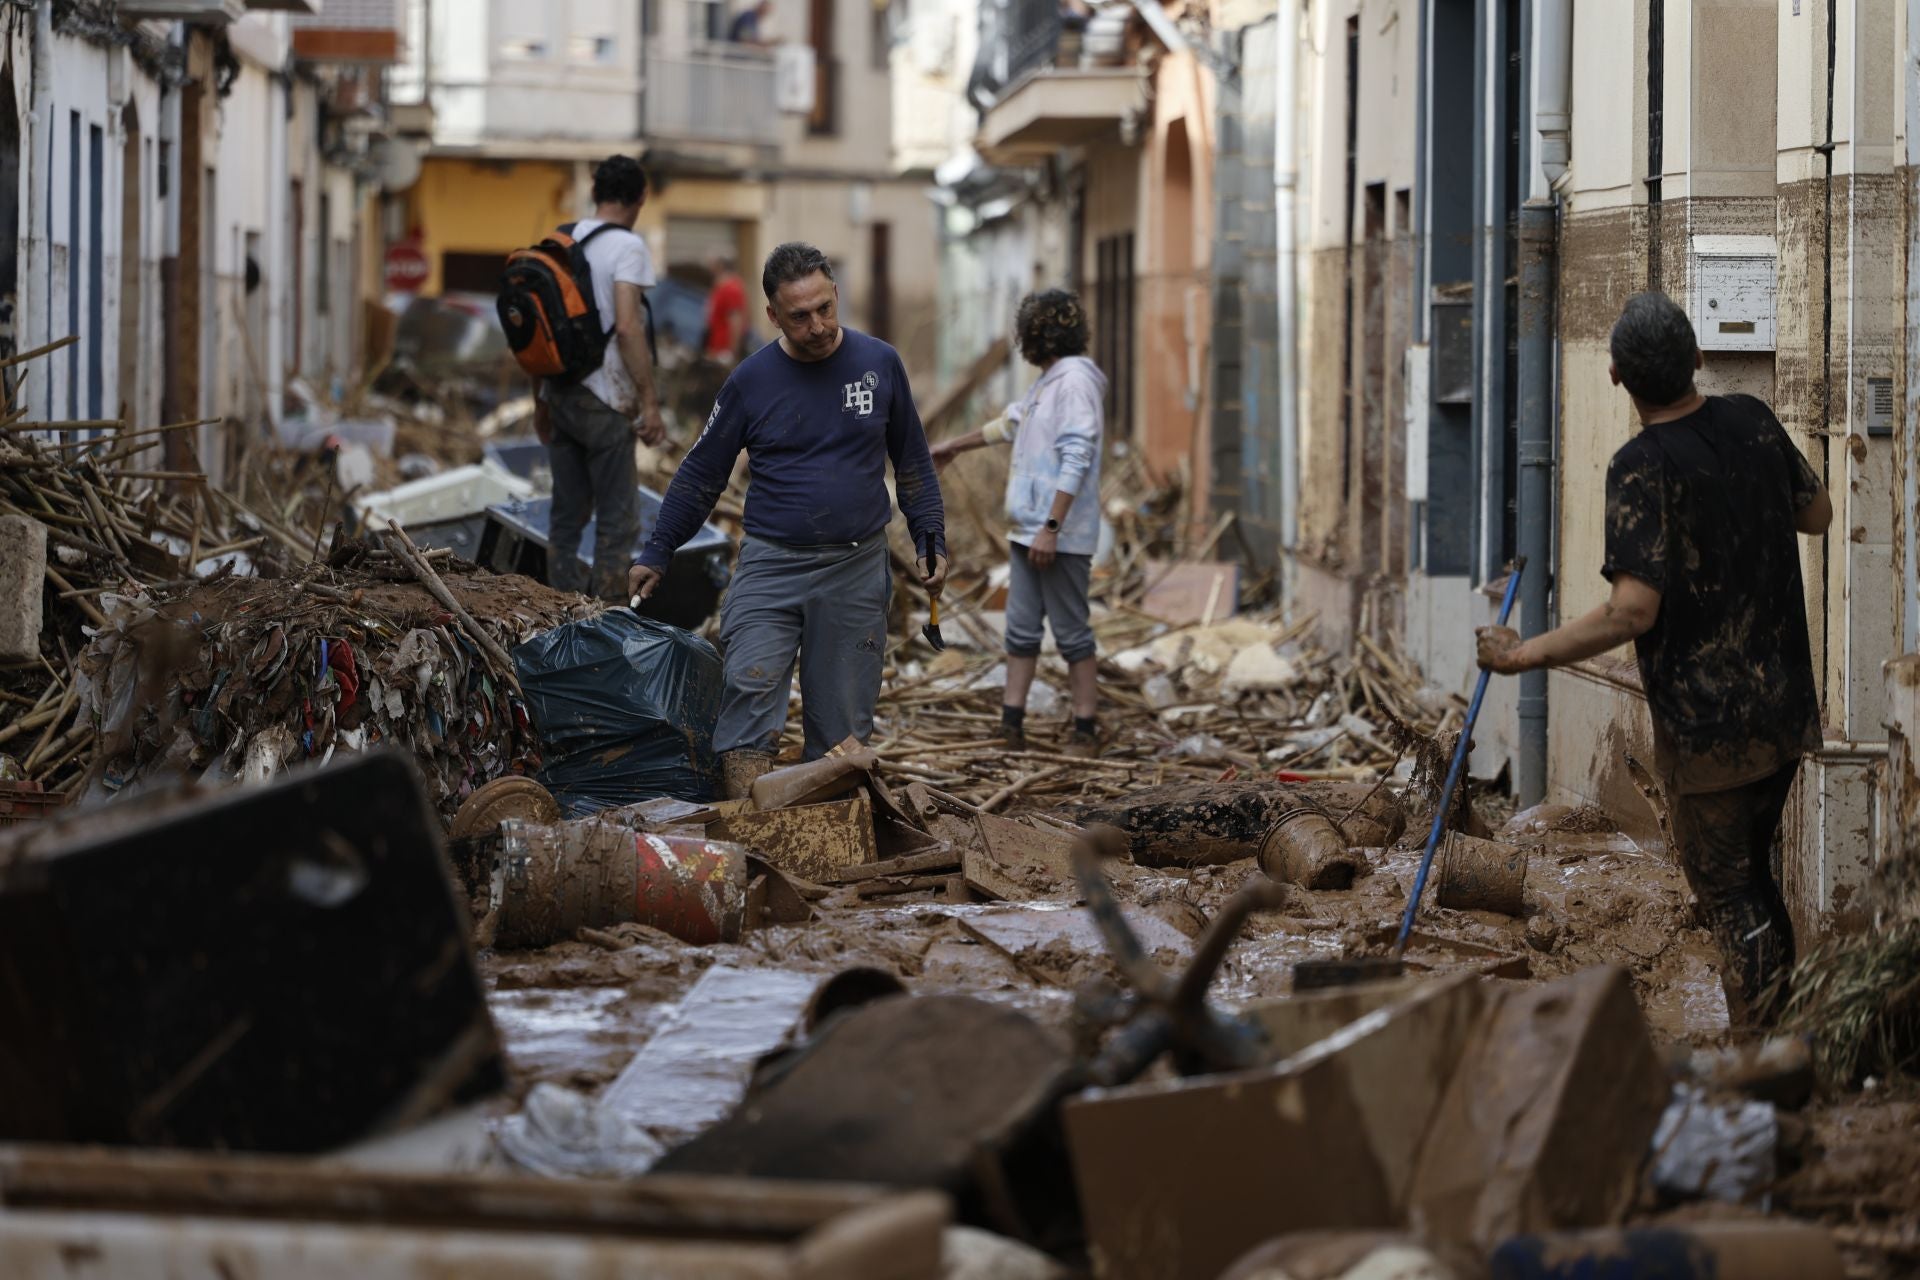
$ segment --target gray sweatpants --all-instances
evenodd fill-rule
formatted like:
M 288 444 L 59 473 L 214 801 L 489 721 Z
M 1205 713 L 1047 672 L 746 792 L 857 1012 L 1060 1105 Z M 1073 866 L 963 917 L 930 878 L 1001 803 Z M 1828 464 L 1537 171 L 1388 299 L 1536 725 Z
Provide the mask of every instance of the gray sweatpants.
M 1036 657 L 1040 654 L 1044 623 L 1050 624 L 1062 659 L 1072 663 L 1093 656 L 1097 648 L 1089 619 L 1090 555 L 1058 553 L 1045 570 L 1032 566 L 1026 545 L 1010 541 L 1010 572 L 1005 619 L 1005 652 L 1012 657 Z
M 885 534 L 855 544 L 815 548 L 790 547 L 747 536 L 721 610 L 724 688 L 714 741 L 715 750 L 776 750 L 787 719 L 789 690 L 798 653 L 806 759 L 816 759 L 850 735 L 865 741 L 870 738 L 883 667 L 892 584 Z
M 549 451 L 553 485 L 549 535 L 548 581 L 558 591 L 589 592 L 589 577 L 577 554 L 588 518 L 596 519 L 590 594 L 603 600 L 627 602 L 626 580 L 640 529 L 633 431 L 631 421 L 582 386 L 555 386 L 546 394 L 553 428 Z

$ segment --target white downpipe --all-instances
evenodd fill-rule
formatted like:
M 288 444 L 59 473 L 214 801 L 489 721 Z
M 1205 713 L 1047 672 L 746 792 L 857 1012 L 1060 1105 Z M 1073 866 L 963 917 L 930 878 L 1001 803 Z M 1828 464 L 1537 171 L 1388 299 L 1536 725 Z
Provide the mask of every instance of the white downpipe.
M 1539 135 L 1540 166 L 1550 187 L 1558 187 L 1570 164 L 1570 89 L 1572 73 L 1572 0 L 1535 0 L 1535 126 Z
M 20 189 L 27 196 L 28 220 L 27 270 L 19 277 L 17 288 L 18 350 L 30 350 L 53 340 L 47 283 L 51 274 L 50 210 L 47 195 L 54 181 L 52 152 L 54 129 L 52 6 L 44 4 L 35 6 L 32 39 L 30 105 L 28 117 L 30 154 L 22 166 Z M 52 361 L 44 359 L 25 365 L 22 375 L 23 392 L 17 400 L 38 410 L 40 417 L 56 417 L 51 398 Z
M 1282 548 L 1290 554 L 1298 543 L 1299 432 L 1296 327 L 1296 287 L 1297 283 L 1295 205 L 1297 179 L 1296 131 L 1299 0 L 1279 0 L 1276 22 L 1274 156 L 1277 321 L 1276 338 L 1278 414 L 1280 445 L 1280 520 Z M 1281 557 L 1283 581 L 1290 577 L 1290 558 Z
M 291 83 L 272 75 L 268 79 L 269 120 L 267 125 L 268 173 L 265 232 L 262 247 L 267 297 L 265 347 L 266 415 L 269 423 L 277 427 L 283 417 L 285 394 L 287 311 L 293 292 L 290 279 L 295 256 L 290 242 L 289 195 L 288 113 Z

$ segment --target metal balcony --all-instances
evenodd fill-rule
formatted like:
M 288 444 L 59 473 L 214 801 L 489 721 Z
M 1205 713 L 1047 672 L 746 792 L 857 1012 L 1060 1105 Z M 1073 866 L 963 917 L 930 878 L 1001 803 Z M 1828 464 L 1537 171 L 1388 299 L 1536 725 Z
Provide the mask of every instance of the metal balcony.
M 651 52 L 646 56 L 643 129 L 649 141 L 680 141 L 774 146 L 778 144 L 780 116 L 776 108 L 774 63 L 769 55 L 761 50 L 737 46 L 718 46 L 693 52 L 669 54 Z
M 1053 64 L 1059 46 L 1062 28 L 1059 0 L 1007 0 L 1004 15 L 1008 62 L 1007 85 L 1017 84 L 1030 71 Z

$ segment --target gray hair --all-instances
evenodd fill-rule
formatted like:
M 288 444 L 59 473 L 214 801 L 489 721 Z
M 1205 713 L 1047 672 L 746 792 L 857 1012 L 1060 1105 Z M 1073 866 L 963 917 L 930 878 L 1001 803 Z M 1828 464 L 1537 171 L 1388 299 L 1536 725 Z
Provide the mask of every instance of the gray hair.
M 833 269 L 827 256 L 813 245 L 802 242 L 789 242 L 777 246 L 767 258 L 763 270 L 762 282 L 764 295 L 771 303 L 781 285 L 804 279 L 817 272 L 823 274 L 829 282 L 835 280 Z
M 1671 405 L 1685 398 L 1693 387 L 1697 344 L 1694 330 L 1685 312 L 1662 291 L 1645 291 L 1630 297 L 1611 332 L 1610 347 L 1612 360 L 1622 385 L 1641 403 L 1658 406 Z

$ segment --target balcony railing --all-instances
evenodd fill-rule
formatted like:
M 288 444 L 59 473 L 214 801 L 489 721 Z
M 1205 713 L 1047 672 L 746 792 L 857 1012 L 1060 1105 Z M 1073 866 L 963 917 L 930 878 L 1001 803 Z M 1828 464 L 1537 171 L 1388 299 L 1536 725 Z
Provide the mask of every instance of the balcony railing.
M 983 112 L 992 102 L 1035 70 L 1053 63 L 1060 47 L 1062 28 L 1059 0 L 997 0 L 980 6 L 980 45 L 967 91 L 968 99 Z
M 643 128 L 649 138 L 735 143 L 769 146 L 778 144 L 780 116 L 776 109 L 774 68 L 771 58 L 760 50 L 740 47 L 676 54 L 647 54 Z
M 1059 0 L 1007 0 L 1005 15 L 1009 65 L 1008 84 L 1015 84 L 1033 69 L 1053 63 L 1058 49 L 1062 28 Z

